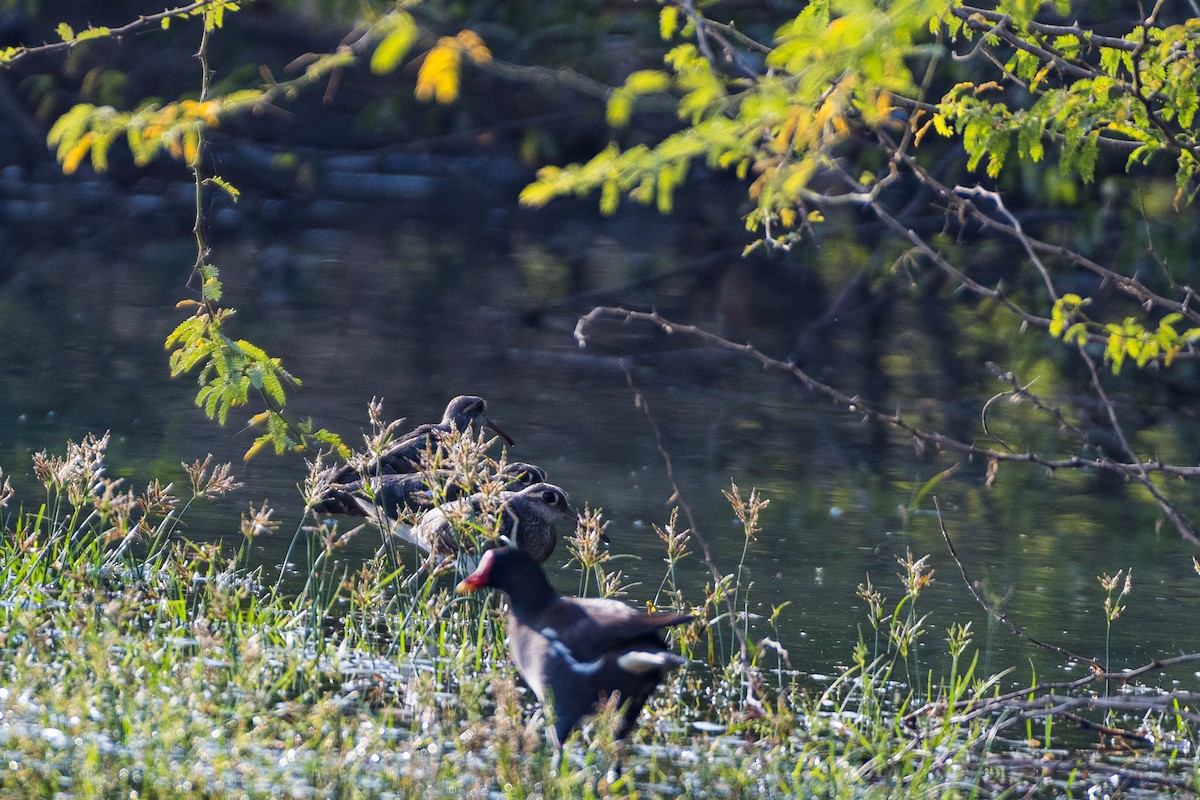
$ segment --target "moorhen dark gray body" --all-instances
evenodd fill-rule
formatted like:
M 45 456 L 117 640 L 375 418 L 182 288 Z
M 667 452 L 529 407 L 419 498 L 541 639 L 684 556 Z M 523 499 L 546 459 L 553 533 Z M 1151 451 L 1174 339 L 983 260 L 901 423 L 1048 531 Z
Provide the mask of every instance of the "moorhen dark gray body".
M 460 594 L 486 587 L 496 588 L 508 595 L 510 610 L 508 631 L 510 654 L 519 672 L 543 705 L 553 707 L 555 720 L 552 732 L 556 747 L 560 748 L 573 728 L 616 693 L 624 709 L 616 737 L 625 738 L 634 728 L 642 708 L 659 683 L 685 660 L 667 648 L 662 630 L 689 622 L 693 616 L 682 613 L 645 614 L 617 600 L 563 598 L 550 584 L 541 568 L 528 554 L 508 546 L 487 551 L 475 571 L 456 587 Z

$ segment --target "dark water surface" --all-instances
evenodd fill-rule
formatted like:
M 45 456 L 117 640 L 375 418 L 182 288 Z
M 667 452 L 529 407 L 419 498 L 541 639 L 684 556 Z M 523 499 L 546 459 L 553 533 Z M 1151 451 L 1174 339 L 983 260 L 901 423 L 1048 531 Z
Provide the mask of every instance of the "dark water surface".
M 613 347 L 577 348 L 571 334 L 577 317 L 599 300 L 658 307 L 676 319 L 726 331 L 782 357 L 813 308 L 786 276 L 805 271 L 802 262 L 772 264 L 766 277 L 738 263 L 736 247 L 725 256 L 688 251 L 687 222 L 631 213 L 612 220 L 565 223 L 508 211 L 397 222 L 375 213 L 341 227 L 215 231 L 213 261 L 222 268 L 227 303 L 239 309 L 232 331 L 264 347 L 305 383 L 290 393 L 292 411 L 359 443 L 371 397 L 383 397 L 387 414 L 419 422 L 435 420 L 449 396 L 472 392 L 488 399 L 492 416 L 518 441 L 510 456 L 541 464 L 576 504 L 602 507 L 634 601 L 652 597 L 663 576 L 662 548 L 652 526 L 667 522 L 671 491 L 652 429 L 634 401 Z M 863 426 L 855 417 L 746 362 L 693 349 L 688 342 L 659 342 L 631 370 L 660 427 L 682 491 L 723 572 L 736 571 L 745 540 L 721 489 L 758 487 L 772 500 L 744 562 L 751 612 L 762 614 L 787 601 L 778 630 L 797 670 L 826 673 L 847 662 L 867 616 L 854 589 L 867 577 L 894 602 L 900 598 L 897 555 L 930 553 L 937 581 L 920 602 L 934 627 L 922 645 L 931 662 L 943 655 L 948 623 L 971 621 L 988 671 L 1016 665 L 1013 681 L 1028 681 L 1031 656 L 1042 678 L 1062 673 L 1063 658 L 1034 651 L 986 618 L 969 595 L 942 541 L 929 498 L 907 519 L 899 512 L 924 482 L 955 462 Z M 258 560 L 275 571 L 301 519 L 302 458 L 265 455 L 240 463 L 254 435 L 238 428 L 247 412 L 220 428 L 193 406 L 193 378 L 169 379 L 163 339 L 186 313 L 176 310 L 195 252 L 184 225 L 109 218 L 32 230 L 11 214 L 0 222 L 0 465 L 15 478 L 27 509 L 42 499 L 29 474 L 31 453 L 111 430 L 110 471 L 140 487 L 153 477 L 184 482 L 179 463 L 215 453 L 247 484 L 235 496 L 189 512 L 186 535 L 238 544 L 238 516 L 250 503 L 271 502 L 282 530 L 256 543 Z M 935 490 L 970 575 L 1030 634 L 1088 656 L 1103 656 L 1105 629 L 1099 574 L 1134 567 L 1133 594 L 1113 629 L 1114 666 L 1136 666 L 1155 657 L 1200 651 L 1200 627 L 1194 623 L 1200 586 L 1188 547 L 1137 490 L 1084 476 L 1005 466 L 990 489 L 979 466 L 966 465 Z M 993 384 L 930 391 L 937 364 L 897 347 L 888 402 L 922 410 L 933 422 L 960 414 L 972 425 Z M 1162 439 L 1194 463 L 1195 436 L 1162 409 Z M 685 562 L 684 576 L 698 601 L 707 575 L 697 554 Z M 551 561 L 562 589 L 576 586 L 562 546 Z M 377 541 L 365 535 L 344 554 L 348 564 L 371 553 Z M 860 380 L 833 359 L 826 378 Z M 923 338 L 919 313 L 901 323 Z M 860 346 L 889 346 L 898 332 Z M 673 274 L 647 287 L 641 278 Z

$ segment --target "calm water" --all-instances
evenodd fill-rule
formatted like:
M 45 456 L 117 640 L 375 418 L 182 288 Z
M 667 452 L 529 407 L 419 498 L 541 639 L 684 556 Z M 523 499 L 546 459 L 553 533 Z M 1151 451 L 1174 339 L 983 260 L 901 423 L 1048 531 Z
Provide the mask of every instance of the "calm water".
M 749 267 L 728 256 L 690 253 L 688 222 L 632 213 L 613 219 L 575 222 L 504 211 L 465 219 L 452 215 L 400 224 L 367 216 L 352 229 L 313 224 L 284 231 L 218 230 L 211 238 L 239 335 L 262 345 L 305 383 L 291 392 L 292 409 L 358 444 L 371 397 L 384 397 L 386 413 L 416 422 L 435 420 L 448 397 L 471 392 L 487 397 L 493 417 L 518 441 L 511 457 L 540 463 L 577 503 L 602 507 L 634 601 L 652 596 L 663 575 L 662 551 L 652 526 L 667 521 L 671 491 L 650 425 L 635 405 L 614 346 L 578 350 L 570 334 L 577 318 L 598 300 L 657 307 L 676 319 L 718 328 L 784 356 L 814 309 L 792 278 L 805 270 L 800 260 Z M 867 577 L 895 601 L 899 596 L 896 555 L 930 553 L 938 581 L 921 601 L 936 627 L 923 644 L 931 659 L 944 651 L 943 631 L 950 622 L 972 620 L 989 669 L 1017 665 L 1015 680 L 1027 680 L 1030 654 L 1043 677 L 1062 664 L 989 625 L 967 592 L 942 542 L 929 502 L 906 522 L 899 512 L 922 483 L 953 463 L 862 426 L 857 419 L 750 365 L 690 349 L 690 343 L 654 341 L 632 370 L 664 435 L 682 492 L 723 571 L 735 571 L 745 542 L 720 489 L 758 486 L 771 500 L 761 536 L 749 545 L 744 574 L 753 583 L 749 610 L 762 615 L 786 601 L 779 631 L 797 670 L 825 673 L 846 661 L 867 617 L 854 588 Z M 143 486 L 151 477 L 181 480 L 179 462 L 214 455 L 235 462 L 245 489 L 190 516 L 187 535 L 236 543 L 238 514 L 249 504 L 269 500 L 282 524 L 279 535 L 257 542 L 261 562 L 276 570 L 300 518 L 301 458 L 264 455 L 245 465 L 239 459 L 254 437 L 236 421 L 219 428 L 193 407 L 194 379 L 169 379 L 162 339 L 183 316 L 176 309 L 194 256 L 185 223 L 98 216 L 58 231 L 0 218 L 0 464 L 17 478 L 27 507 L 40 501 L 29 474 L 31 452 L 63 450 L 66 439 L 111 430 L 110 471 Z M 937 488 L 946 522 L 971 573 L 1030 634 L 1086 655 L 1103 656 L 1104 627 L 1099 573 L 1134 567 L 1134 592 L 1114 629 L 1115 664 L 1134 666 L 1159 655 L 1200 651 L 1200 629 L 1193 623 L 1200 585 L 1187 547 L 1135 490 L 1088 477 L 1006 467 L 990 490 L 979 467 L 968 465 Z M 962 416 L 971 424 L 996 385 L 949 386 L 919 349 L 929 332 L 917 325 L 907 335 L 919 345 L 893 353 L 890 402 L 920 408 L 931 421 Z M 1163 407 L 1163 436 L 1188 448 L 1196 438 Z M 697 554 L 686 562 L 684 575 L 698 598 L 707 575 Z M 839 353 L 892 344 L 852 330 Z M 346 559 L 365 557 L 376 545 L 365 536 Z M 826 377 L 861 380 L 834 362 Z M 648 286 L 640 278 L 683 271 Z M 564 590 L 576 585 L 570 573 L 558 572 Z M 551 564 L 566 563 L 562 547 Z

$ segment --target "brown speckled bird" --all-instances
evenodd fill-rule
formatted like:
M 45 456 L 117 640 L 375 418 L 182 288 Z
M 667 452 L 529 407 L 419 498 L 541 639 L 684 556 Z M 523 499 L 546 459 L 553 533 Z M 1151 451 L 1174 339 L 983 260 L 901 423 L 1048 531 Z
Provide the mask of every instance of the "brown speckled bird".
M 322 500 L 312 507 L 317 513 L 375 518 L 378 509 L 393 522 L 408 513 L 420 513 L 435 506 L 435 486 L 430 485 L 429 476 L 424 472 L 403 474 L 387 474 L 369 479 L 370 492 L 360 479 L 345 485 L 328 487 Z M 511 462 L 503 465 L 494 477 L 506 491 L 517 491 L 532 484 L 546 481 L 546 474 L 539 466 L 523 462 Z M 448 502 L 460 499 L 465 491 L 450 472 L 437 476 L 442 501 Z
M 514 444 L 512 438 L 487 417 L 487 402 L 477 396 L 457 396 L 448 403 L 440 422 L 423 424 L 395 439 L 386 449 L 367 464 L 364 473 L 369 477 L 393 474 L 408 474 L 420 471 L 422 454 L 431 449 L 436 450 L 439 445 L 439 434 L 447 434 L 456 431 L 464 431 L 473 425 L 477 424 L 494 432 L 510 446 Z M 341 488 L 363 479 L 363 474 L 350 463 L 334 469 L 328 481 L 332 489 Z
M 490 520 L 484 517 L 489 502 L 493 504 L 497 536 L 525 552 L 539 563 L 546 560 L 555 548 L 558 538 L 554 525 L 560 519 L 569 520 L 573 525 L 578 519 L 577 512 L 571 507 L 567 495 L 561 488 L 549 483 L 537 483 L 515 492 L 503 491 L 490 497 L 481 493 L 444 504 L 425 512 L 411 529 L 401 524 L 395 525 L 392 532 L 437 557 L 452 556 L 465 549 L 464 530 L 473 523 L 490 526 Z

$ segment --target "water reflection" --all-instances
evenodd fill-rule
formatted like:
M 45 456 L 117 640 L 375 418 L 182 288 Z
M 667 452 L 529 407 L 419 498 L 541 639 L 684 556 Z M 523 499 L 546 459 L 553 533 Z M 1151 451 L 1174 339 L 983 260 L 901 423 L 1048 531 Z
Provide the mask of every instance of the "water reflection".
M 493 417 L 518 440 L 511 457 L 540 464 L 578 503 L 602 508 L 634 602 L 652 596 L 664 578 L 663 549 L 653 527 L 667 522 L 673 490 L 648 418 L 636 408 L 614 345 L 579 351 L 570 334 L 576 318 L 598 299 L 665 308 L 691 322 L 725 328 L 743 339 L 790 346 L 779 325 L 783 305 L 770 284 L 735 276 L 705 295 L 693 275 L 638 285 L 645 272 L 669 272 L 686 259 L 644 234 L 651 222 L 633 215 L 580 228 L 577 248 L 521 219 L 413 221 L 396 228 L 227 233 L 214 241 L 238 335 L 262 345 L 305 383 L 291 393 L 292 409 L 358 444 L 371 397 L 384 397 L 386 412 L 417 422 L 436 420 L 447 398 L 464 392 L 486 396 Z M 765 617 L 786 601 L 777 631 L 796 668 L 827 673 L 849 658 L 854 641 L 871 636 L 856 588 L 867 576 L 895 602 L 900 598 L 897 555 L 932 553 L 938 580 L 920 602 L 936 627 L 922 645 L 929 664 L 945 653 L 941 633 L 950 622 L 971 620 L 988 670 L 1018 665 L 1013 681 L 1028 680 L 1028 655 L 1044 677 L 1061 667 L 1062 658 L 1033 650 L 987 618 L 969 596 L 945 547 L 928 503 L 907 518 L 899 512 L 924 482 L 951 464 L 863 427 L 858 420 L 749 364 L 657 341 L 651 355 L 633 361 L 630 374 L 651 405 L 682 494 L 723 572 L 735 571 L 746 542 L 721 489 L 758 486 L 771 499 L 762 534 L 747 547 L 748 611 Z M 303 459 L 265 455 L 241 465 L 253 433 L 208 422 L 194 405 L 192 379 L 169 380 L 162 340 L 184 314 L 174 309 L 193 258 L 185 230 L 145 242 L 143 230 L 73 240 L 24 240 L 10 227 L 0 283 L 0 463 L 13 476 L 27 510 L 41 500 L 29 473 L 30 455 L 40 449 L 62 450 L 66 439 L 111 429 L 110 471 L 143 486 L 150 478 L 184 481 L 179 464 L 213 454 L 234 462 L 245 489 L 189 515 L 186 534 L 199 539 L 235 539 L 239 512 L 266 499 L 285 523 L 278 537 L 256 541 L 256 558 L 275 570 L 300 519 Z M 978 467 L 969 465 L 935 491 L 971 579 L 1028 633 L 1088 656 L 1103 656 L 1105 628 L 1098 574 L 1133 567 L 1134 592 L 1113 631 L 1114 666 L 1137 665 L 1159 655 L 1200 650 L 1200 631 L 1190 621 L 1200 590 L 1189 551 L 1136 494 L 1080 475 L 1053 476 L 1006 466 L 989 490 Z M 697 599 L 710 578 L 699 554 L 683 564 L 681 575 Z M 349 562 L 373 554 L 378 540 L 364 535 L 342 556 Z M 926 400 L 932 417 L 951 413 L 946 405 Z M 571 590 L 575 580 L 568 570 L 557 573 L 561 588 Z M 978 408 L 980 398 L 965 397 L 962 408 Z

